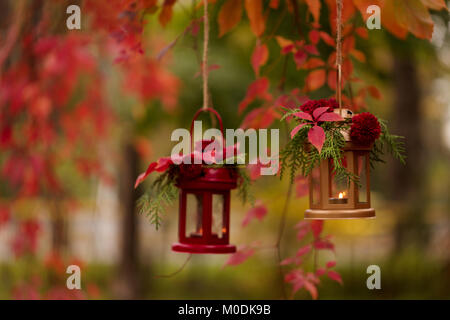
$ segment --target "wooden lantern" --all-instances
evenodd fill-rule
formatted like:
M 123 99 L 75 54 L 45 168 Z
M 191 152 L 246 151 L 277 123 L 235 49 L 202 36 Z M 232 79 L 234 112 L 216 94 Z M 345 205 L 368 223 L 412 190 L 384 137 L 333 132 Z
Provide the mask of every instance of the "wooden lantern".
M 201 173 L 193 177 L 187 177 L 181 176 L 177 182 L 177 186 L 180 190 L 179 197 L 179 242 L 172 245 L 173 251 L 197 254 L 218 253 L 232 253 L 236 251 L 236 247 L 229 244 L 230 228 L 230 192 L 237 187 L 237 179 L 238 177 L 236 169 L 232 167 L 220 167 L 218 168 L 208 167 L 202 164 L 198 164 L 196 169 L 201 169 Z M 214 109 L 200 109 L 195 115 L 191 127 L 191 136 L 194 121 L 202 111 L 209 111 L 216 115 L 219 121 L 220 126 L 223 136 L 223 127 L 220 115 Z M 202 141 L 203 149 L 212 141 Z
M 370 169 L 369 156 L 372 146 L 360 146 L 348 141 L 344 146 L 343 165 L 353 174 L 359 177 L 359 185 L 352 181 L 338 181 L 335 177 L 333 166 L 333 159 L 328 159 L 322 160 L 319 166 L 315 168 L 309 177 L 310 205 L 310 209 L 305 211 L 305 219 L 336 219 L 359 218 L 370 218 L 375 217 L 375 210 L 371 208 L 370 199 Z

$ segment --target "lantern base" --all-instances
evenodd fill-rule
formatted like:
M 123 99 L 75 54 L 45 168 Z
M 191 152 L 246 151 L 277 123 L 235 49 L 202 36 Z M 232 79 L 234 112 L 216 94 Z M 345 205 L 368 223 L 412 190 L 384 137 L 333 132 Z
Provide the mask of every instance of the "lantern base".
M 233 245 L 202 245 L 192 244 L 176 243 L 172 245 L 172 250 L 177 252 L 181 252 L 195 254 L 227 254 L 236 252 L 236 247 Z
M 346 219 L 369 218 L 375 218 L 375 209 L 371 208 L 366 208 L 368 209 L 363 209 L 331 210 L 311 209 L 307 209 L 304 215 L 304 219 L 324 220 L 331 219 Z

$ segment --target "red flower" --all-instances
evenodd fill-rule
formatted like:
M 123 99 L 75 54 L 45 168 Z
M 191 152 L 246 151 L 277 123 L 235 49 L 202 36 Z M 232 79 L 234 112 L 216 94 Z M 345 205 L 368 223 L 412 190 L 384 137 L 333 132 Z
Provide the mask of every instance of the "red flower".
M 356 143 L 364 145 L 368 145 L 372 144 L 375 140 L 379 138 L 381 132 L 381 128 L 377 118 L 369 112 L 365 112 L 354 116 L 352 119 L 352 125 L 350 131 L 350 135 L 352 140 Z
M 180 170 L 180 179 L 184 179 L 189 180 L 199 177 L 202 173 L 202 168 L 203 168 L 202 164 L 183 164 L 183 163 L 179 166 Z
M 300 107 L 301 111 L 311 114 L 318 108 L 325 107 L 329 107 L 328 112 L 332 112 L 334 109 L 338 108 L 338 104 L 336 100 L 333 98 L 329 99 L 310 100 L 308 101 L 301 106 Z
M 291 138 L 292 140 L 301 128 L 308 124 L 312 124 L 314 126 L 308 130 L 308 139 L 311 144 L 315 146 L 320 153 L 322 149 L 326 137 L 323 128 L 319 126 L 319 123 L 324 122 L 341 121 L 345 121 L 342 117 L 336 113 L 330 112 L 328 106 L 315 109 L 312 115 L 304 112 L 300 112 L 293 114 L 298 118 L 307 121 L 300 124 L 294 128 L 291 132 Z

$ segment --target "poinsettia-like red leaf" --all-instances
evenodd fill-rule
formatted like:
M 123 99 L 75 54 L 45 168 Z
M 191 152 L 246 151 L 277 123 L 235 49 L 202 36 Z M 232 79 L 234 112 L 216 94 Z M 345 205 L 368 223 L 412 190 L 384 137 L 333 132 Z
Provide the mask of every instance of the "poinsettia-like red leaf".
M 329 270 L 327 274 L 329 278 L 341 284 L 342 286 L 343 282 L 342 279 L 339 273 L 335 272 L 337 271 Z
M 300 112 L 292 114 L 297 117 L 302 119 L 307 120 L 313 121 L 313 119 L 311 115 L 307 113 L 303 112 Z
M 297 134 L 300 129 L 306 125 L 308 124 L 305 123 L 301 123 L 303 124 L 300 124 L 294 128 L 291 132 L 291 139 L 293 139 L 293 137 Z
M 243 227 L 247 226 L 250 221 L 256 218 L 257 219 L 261 221 L 266 215 L 268 211 L 266 207 L 259 199 L 256 203 L 255 207 L 251 208 L 247 213 L 242 223 Z
M 308 133 L 308 139 L 313 146 L 316 147 L 319 153 L 321 152 L 323 145 L 325 141 L 325 133 L 323 129 L 319 126 L 316 125 L 310 129 Z
M 146 171 L 145 172 L 140 174 L 136 180 L 134 188 L 136 189 L 139 185 L 141 183 L 146 179 L 148 175 L 154 171 L 155 171 L 156 165 L 157 167 L 157 162 L 152 162 L 148 167 Z
M 171 164 L 173 164 L 171 157 L 164 157 L 166 158 L 161 158 L 159 159 L 156 167 L 155 166 L 155 171 L 159 172 L 163 172 L 167 170 Z
M 313 115 L 313 116 L 316 121 L 320 121 L 318 120 L 320 116 L 324 113 L 328 111 L 329 107 L 328 106 L 326 107 L 320 107 L 314 110 Z
M 330 121 L 328 122 L 335 121 L 344 121 L 344 119 L 339 115 L 333 112 L 325 112 L 316 120 L 319 121 Z

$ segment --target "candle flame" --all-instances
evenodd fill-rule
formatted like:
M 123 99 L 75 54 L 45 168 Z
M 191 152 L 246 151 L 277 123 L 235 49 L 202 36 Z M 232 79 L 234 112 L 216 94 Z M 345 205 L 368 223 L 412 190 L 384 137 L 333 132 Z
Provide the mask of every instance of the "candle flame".
M 222 230 L 222 233 L 226 233 L 227 231 L 228 230 L 224 227 Z
M 339 199 L 343 199 L 346 194 L 345 192 L 340 192 L 338 196 Z

